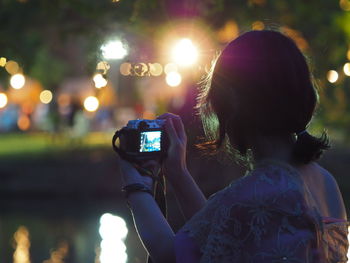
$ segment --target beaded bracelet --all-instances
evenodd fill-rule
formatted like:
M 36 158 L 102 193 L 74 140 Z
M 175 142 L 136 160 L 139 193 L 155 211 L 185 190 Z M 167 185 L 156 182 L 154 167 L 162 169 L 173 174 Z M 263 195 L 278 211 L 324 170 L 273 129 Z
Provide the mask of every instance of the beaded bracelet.
M 143 184 L 139 183 L 133 183 L 135 184 L 130 184 L 125 186 L 122 188 L 122 192 L 124 192 L 126 198 L 128 198 L 129 195 L 134 192 L 145 192 L 151 194 L 153 197 L 153 192 Z

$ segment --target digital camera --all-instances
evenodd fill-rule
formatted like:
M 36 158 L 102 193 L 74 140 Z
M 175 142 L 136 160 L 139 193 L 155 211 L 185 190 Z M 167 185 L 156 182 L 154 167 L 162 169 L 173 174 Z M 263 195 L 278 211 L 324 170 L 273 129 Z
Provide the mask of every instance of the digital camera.
M 164 128 L 165 120 L 158 119 L 154 120 L 138 119 L 140 120 L 130 120 L 125 127 L 117 131 L 113 137 L 113 147 L 120 157 L 126 160 L 134 162 L 141 161 L 156 159 L 159 157 L 164 158 L 166 155 L 168 147 L 168 138 Z

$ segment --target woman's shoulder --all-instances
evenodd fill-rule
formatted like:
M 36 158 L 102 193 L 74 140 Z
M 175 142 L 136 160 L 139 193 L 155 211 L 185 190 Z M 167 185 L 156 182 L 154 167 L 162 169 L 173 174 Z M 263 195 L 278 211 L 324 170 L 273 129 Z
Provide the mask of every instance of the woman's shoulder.
M 221 194 L 223 197 L 222 203 L 234 203 L 235 205 L 247 207 L 254 206 L 261 206 L 270 207 L 274 209 L 294 214 L 300 214 L 305 208 L 305 204 L 303 194 L 302 185 L 298 177 L 298 172 L 292 167 L 284 163 L 266 162 L 258 165 L 246 175 L 231 183 Z

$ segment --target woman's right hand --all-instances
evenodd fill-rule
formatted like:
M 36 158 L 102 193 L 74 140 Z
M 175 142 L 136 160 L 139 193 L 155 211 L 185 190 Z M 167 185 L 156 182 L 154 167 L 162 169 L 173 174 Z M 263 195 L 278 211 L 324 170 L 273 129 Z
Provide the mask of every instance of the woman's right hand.
M 163 166 L 163 170 L 166 177 L 173 186 L 178 183 L 182 176 L 188 176 L 188 173 L 186 161 L 186 154 L 187 138 L 181 118 L 177 115 L 170 113 L 165 113 L 157 118 L 166 120 L 165 127 L 169 140 L 170 144 L 168 150 L 167 156 L 164 161 Z

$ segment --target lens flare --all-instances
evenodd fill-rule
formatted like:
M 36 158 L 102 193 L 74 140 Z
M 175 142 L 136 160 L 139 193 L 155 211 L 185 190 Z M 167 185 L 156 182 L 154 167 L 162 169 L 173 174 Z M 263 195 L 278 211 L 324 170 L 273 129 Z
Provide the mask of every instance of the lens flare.
M 172 51 L 172 58 L 178 65 L 183 66 L 188 66 L 192 65 L 197 61 L 198 57 L 198 52 L 197 48 L 190 39 L 186 38 L 183 38 L 176 44 Z
M 10 85 L 15 89 L 19 89 L 23 88 L 23 87 L 25 83 L 25 77 L 21 74 L 20 73 L 13 75 L 10 79 Z

